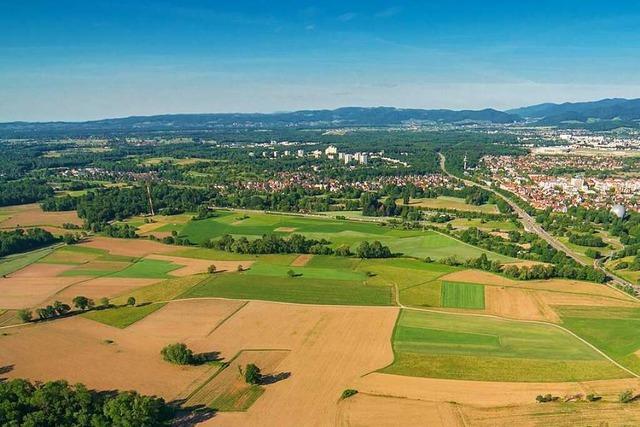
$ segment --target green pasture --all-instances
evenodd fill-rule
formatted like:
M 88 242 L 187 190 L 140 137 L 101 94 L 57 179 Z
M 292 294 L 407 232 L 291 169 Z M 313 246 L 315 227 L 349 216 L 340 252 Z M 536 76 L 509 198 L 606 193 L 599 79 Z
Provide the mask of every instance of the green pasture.
M 241 273 L 229 273 L 217 274 L 207 279 L 186 291 L 180 298 L 213 297 L 276 301 L 295 303 L 321 304 L 362 305 L 393 305 L 391 286 L 383 286 L 371 285 L 359 280 L 349 280 L 321 279 L 302 276 L 291 278 L 285 275 L 278 276 L 272 275 L 257 275 L 246 271 Z
M 613 365 L 588 346 L 564 331 L 548 325 L 536 324 L 494 318 L 407 310 L 402 310 L 395 329 L 392 340 L 395 357 L 394 363 L 383 369 L 383 372 L 403 375 L 442 378 L 495 381 L 525 381 L 530 382 L 577 381 L 628 377 L 626 373 Z
M 640 374 L 640 307 L 604 307 L 564 306 L 557 308 L 563 322 L 563 326 L 590 342 L 610 357 L 629 369 Z
M 83 313 L 82 316 L 95 321 L 118 328 L 123 329 L 140 320 L 161 308 L 166 304 L 150 304 L 132 307 L 128 306 L 94 310 Z
M 246 272 L 246 275 L 251 276 L 255 275 L 260 276 L 288 277 L 288 272 L 293 271 L 296 277 L 301 277 L 315 279 L 336 280 L 361 281 L 366 279 L 365 273 L 345 269 L 302 267 L 292 267 L 284 265 L 277 265 L 262 261 L 254 263 Z
M 24 253 L 14 254 L 0 258 L 0 276 L 7 275 L 26 267 L 45 258 L 54 251 L 55 247 L 47 247 Z
M 295 233 L 314 239 L 328 239 L 333 247 L 349 245 L 354 251 L 361 242 L 377 240 L 390 247 L 393 252 L 412 257 L 440 259 L 454 254 L 461 259 L 476 258 L 485 252 L 489 258 L 505 262 L 513 261 L 513 259 L 466 244 L 451 237 L 435 231 L 409 230 L 396 229 L 376 223 L 285 215 L 248 212 L 237 212 L 219 211 L 217 217 L 202 220 L 190 221 L 183 226 L 171 228 L 196 244 L 228 234 L 238 237 L 258 238 L 266 234 L 285 236 Z M 241 259 L 239 254 L 226 255 L 232 259 Z M 160 227 L 159 231 L 168 231 Z
M 456 197 L 444 196 L 440 196 L 436 198 L 426 198 L 410 199 L 408 206 L 417 207 L 425 209 L 450 209 L 464 211 L 468 211 L 486 213 L 499 213 L 498 207 L 494 204 L 474 205 L 466 203 L 465 199 Z M 401 199 L 397 203 L 402 204 Z
M 161 260 L 147 259 L 143 259 L 132 264 L 128 267 L 111 275 L 111 277 L 136 278 L 169 278 L 168 272 L 181 268 L 180 265 Z
M 481 309 L 485 309 L 484 285 L 465 283 L 460 282 L 442 281 L 441 286 L 441 303 L 443 307 L 452 308 Z
M 474 227 L 486 231 L 499 230 L 509 232 L 507 231 L 517 230 L 519 226 L 508 220 L 483 220 L 479 218 L 456 218 L 449 222 L 454 228 L 467 228 Z

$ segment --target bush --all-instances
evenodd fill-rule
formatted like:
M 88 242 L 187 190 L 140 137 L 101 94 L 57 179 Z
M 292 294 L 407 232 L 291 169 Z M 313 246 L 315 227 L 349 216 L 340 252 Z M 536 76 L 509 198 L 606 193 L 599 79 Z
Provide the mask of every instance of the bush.
M 216 273 L 216 266 L 212 264 L 212 265 L 209 266 L 207 270 L 209 274 L 213 274 Z
M 32 321 L 33 316 L 32 311 L 27 309 L 23 309 L 18 311 L 18 316 L 22 322 L 27 323 L 31 321 Z
M 587 401 L 591 402 L 595 402 L 600 400 L 603 398 L 600 396 L 598 396 L 594 394 L 587 394 L 586 397 Z
M 624 391 L 619 394 L 619 402 L 622 403 L 628 403 L 632 402 L 635 398 L 633 390 L 629 389 Z
M 178 365 L 185 365 L 194 364 L 195 358 L 192 351 L 183 343 L 176 343 L 165 346 L 161 351 L 161 354 L 164 360 Z
M 261 378 L 261 376 L 260 369 L 254 364 L 247 364 L 245 369 L 244 376 L 246 383 L 254 385 L 258 384 Z
M 345 399 L 350 397 L 353 396 L 358 393 L 358 391 L 354 389 L 346 389 L 342 392 L 341 397 L 341 399 Z
M 129 297 L 127 300 L 127 305 L 130 306 L 135 306 L 136 304 L 136 299 L 133 297 Z
M 553 396 L 550 394 L 547 394 L 543 395 L 539 395 L 536 397 L 536 401 L 539 403 L 543 403 L 552 402 L 559 400 L 559 397 L 555 396 Z
M 287 276 L 290 278 L 292 278 L 296 276 L 296 274 L 293 270 L 289 269 L 287 272 Z

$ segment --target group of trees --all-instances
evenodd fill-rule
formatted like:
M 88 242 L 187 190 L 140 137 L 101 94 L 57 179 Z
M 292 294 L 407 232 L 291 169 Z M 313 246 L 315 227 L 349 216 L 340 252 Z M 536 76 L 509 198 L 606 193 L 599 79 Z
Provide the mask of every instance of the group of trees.
M 6 206 L 33 203 L 55 195 L 53 189 L 45 181 L 33 179 L 22 179 L 20 180 L 8 181 L 0 182 L 0 206 Z
M 568 239 L 570 243 L 582 246 L 595 247 L 605 247 L 606 243 L 602 239 L 600 236 L 590 234 L 586 234 L 570 233 Z
M 49 320 L 71 314 L 72 307 L 69 305 L 60 301 L 54 301 L 53 303 L 44 307 L 38 308 L 35 310 L 38 320 Z M 112 305 L 107 297 L 101 298 L 98 305 L 90 298 L 83 296 L 77 296 L 72 299 L 72 303 L 77 310 L 84 311 L 95 309 L 105 309 L 113 306 Z M 25 323 L 30 322 L 34 320 L 34 316 L 32 311 L 27 309 L 18 310 L 18 317 Z M 126 303 L 129 306 L 135 306 L 136 302 L 135 297 L 129 297 Z
M 387 258 L 392 257 L 392 253 L 389 247 L 384 245 L 379 241 L 374 241 L 370 243 L 366 241 L 362 241 L 359 245 L 356 250 L 356 256 L 360 258 Z
M 241 237 L 237 239 L 232 236 L 227 234 L 216 240 L 211 240 L 204 243 L 205 247 L 231 252 L 249 254 L 272 254 L 281 253 L 324 254 L 328 255 L 334 252 L 329 246 L 330 242 L 324 239 L 318 240 L 307 238 L 299 234 L 292 234 L 289 238 L 285 238 L 274 235 L 265 235 L 260 238 L 254 240 L 250 240 L 245 237 Z
M 40 228 L 31 228 L 29 229 L 17 229 L 10 231 L 4 231 L 0 232 L 0 257 L 15 253 L 23 252 L 39 248 L 59 241 L 49 232 Z
M 81 384 L 71 386 L 65 381 L 54 381 L 43 383 L 32 383 L 22 378 L 0 382 L 0 420 L 4 426 L 52 426 L 63 427 L 128 426 L 151 427 L 169 425 L 174 415 L 174 410 L 161 398 L 142 395 L 132 391 L 122 392 L 108 392 L 102 393 L 90 390 Z

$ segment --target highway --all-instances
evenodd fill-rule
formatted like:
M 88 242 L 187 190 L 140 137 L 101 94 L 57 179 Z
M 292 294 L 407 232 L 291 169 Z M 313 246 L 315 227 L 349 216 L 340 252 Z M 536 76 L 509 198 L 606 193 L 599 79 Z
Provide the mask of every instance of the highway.
M 486 185 L 473 181 L 458 177 L 447 171 L 445 164 L 447 159 L 442 153 L 438 153 L 440 158 L 440 166 L 443 172 L 449 176 L 461 180 L 466 184 L 472 186 L 477 186 L 493 193 L 501 198 L 510 205 L 519 218 L 526 231 L 533 232 L 539 236 L 555 249 L 563 252 L 581 265 L 589 265 L 565 245 L 541 227 L 530 215 L 514 202 L 505 196 Z M 636 287 L 618 276 L 605 269 L 602 264 L 596 260 L 593 264 L 594 268 L 598 269 L 607 275 L 612 282 L 620 285 Z M 614 289 L 624 292 L 613 286 L 610 286 Z

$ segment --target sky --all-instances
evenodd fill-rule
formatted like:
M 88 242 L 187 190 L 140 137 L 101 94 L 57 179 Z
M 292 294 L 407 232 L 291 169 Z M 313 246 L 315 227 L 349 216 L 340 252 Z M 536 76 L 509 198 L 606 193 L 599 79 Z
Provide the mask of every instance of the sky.
M 85 0 L 0 0 L 0 122 L 13 121 L 87 120 L 110 117 L 195 112 L 266 112 L 358 106 L 393 106 L 402 108 L 505 109 L 544 102 L 586 101 L 610 97 L 640 98 L 640 2 L 623 0 L 611 1 L 574 0 L 502 1 L 309 1 Z

